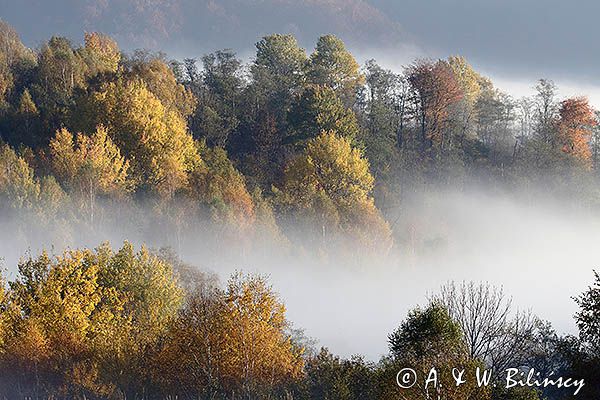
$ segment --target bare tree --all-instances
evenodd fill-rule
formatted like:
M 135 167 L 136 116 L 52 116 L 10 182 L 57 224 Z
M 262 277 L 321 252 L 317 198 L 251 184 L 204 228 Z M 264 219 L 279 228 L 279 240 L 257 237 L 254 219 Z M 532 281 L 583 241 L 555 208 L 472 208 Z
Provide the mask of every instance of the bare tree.
M 529 351 L 534 343 L 538 325 L 538 319 L 530 313 L 512 309 L 512 299 L 505 296 L 502 288 L 494 287 L 487 283 L 462 282 L 459 286 L 453 282 L 449 282 L 441 287 L 440 293 L 431 299 L 444 305 L 453 319 L 458 322 L 462 329 L 466 346 L 472 358 L 481 360 L 496 373 L 500 373 L 510 367 L 519 367 L 526 364 Z

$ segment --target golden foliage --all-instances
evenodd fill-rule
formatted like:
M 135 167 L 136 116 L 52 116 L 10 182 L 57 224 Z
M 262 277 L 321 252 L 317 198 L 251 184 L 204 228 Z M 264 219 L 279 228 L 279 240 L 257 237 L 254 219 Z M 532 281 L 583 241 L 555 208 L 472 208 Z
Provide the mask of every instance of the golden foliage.
M 187 129 L 184 119 L 175 111 L 169 111 L 141 80 L 130 82 L 120 81 L 108 84 L 103 90 L 94 94 L 90 106 L 95 112 L 94 118 L 96 122 L 104 124 L 111 137 L 131 162 L 133 179 L 146 189 L 165 198 L 172 198 L 175 192 L 185 187 L 188 181 L 188 174 L 202 165 L 193 140 Z
M 300 216 L 321 227 L 323 237 L 328 236 L 328 231 L 345 233 L 361 241 L 386 248 L 391 244 L 391 230 L 376 208 L 371 193 L 374 183 L 374 179 L 369 170 L 369 163 L 363 156 L 360 150 L 352 147 L 349 140 L 339 136 L 334 131 L 320 133 L 318 137 L 309 142 L 303 154 L 286 166 L 282 202 Z

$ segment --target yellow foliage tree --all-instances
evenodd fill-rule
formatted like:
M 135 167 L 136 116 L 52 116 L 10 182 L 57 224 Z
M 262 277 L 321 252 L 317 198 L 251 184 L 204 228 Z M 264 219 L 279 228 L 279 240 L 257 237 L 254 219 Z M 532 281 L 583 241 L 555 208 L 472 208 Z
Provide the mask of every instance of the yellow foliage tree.
M 331 234 L 343 233 L 370 246 L 388 248 L 391 244 L 391 230 L 375 206 L 371 193 L 374 183 L 374 179 L 369 170 L 368 160 L 364 158 L 360 150 L 352 147 L 349 140 L 339 136 L 332 131 L 322 133 L 308 143 L 304 153 L 286 167 L 281 199 L 283 203 L 295 216 L 297 223 L 308 223 L 310 229 L 318 229 L 320 237 L 324 240 Z
M 0 343 L 0 366 L 3 373 L 0 378 L 6 380 L 6 387 L 0 387 L 0 394 L 11 398 L 15 396 L 81 398 L 82 395 L 95 398 L 134 398 L 144 391 L 146 371 L 145 357 L 147 352 L 160 338 L 179 309 L 182 302 L 182 293 L 169 263 L 145 249 L 135 252 L 131 244 L 127 243 L 115 254 L 106 243 L 96 250 L 72 250 L 52 259 L 45 252 L 36 259 L 30 258 L 19 263 L 19 278 L 10 284 L 10 291 L 0 321 L 5 321 L 5 332 Z
M 249 397 L 268 387 L 274 388 L 290 379 L 299 377 L 303 368 L 302 350 L 293 344 L 287 331 L 288 323 L 285 317 L 285 308 L 263 278 L 236 274 L 228 282 L 226 290 L 213 289 L 196 291 L 190 298 L 174 327 L 169 334 L 164 346 L 157 354 L 156 365 L 160 365 L 158 373 L 166 390 L 191 397 L 223 395 L 227 398 Z
M 146 84 L 148 88 L 161 102 L 169 111 L 175 111 L 179 113 L 182 118 L 186 119 L 194 112 L 196 105 L 196 100 L 191 90 L 178 82 L 172 70 L 161 57 L 141 52 L 137 52 L 132 60 L 129 60 L 130 75 L 135 78 L 143 80 Z
M 250 194 L 247 189 L 244 177 L 234 166 L 229 159 L 225 150 L 219 147 L 211 148 L 202 143 L 199 146 L 199 153 L 206 166 L 206 169 L 197 169 L 190 182 L 190 189 L 194 197 L 209 206 L 212 219 L 221 223 L 226 227 L 235 227 L 239 233 L 246 231 L 253 223 L 255 218 L 254 205 Z
M 203 165 L 193 140 L 187 129 L 185 121 L 178 112 L 168 110 L 140 79 L 130 82 L 120 81 L 108 84 L 103 90 L 93 94 L 87 110 L 95 124 L 103 124 L 112 138 L 131 162 L 132 174 L 135 180 L 143 189 L 169 199 L 180 189 L 184 188 L 188 182 L 188 174 Z
M 475 106 L 482 92 L 482 83 L 484 78 L 474 70 L 464 57 L 460 56 L 452 56 L 448 58 L 448 64 L 453 72 L 457 82 L 461 89 L 463 94 L 458 112 L 460 126 L 459 127 L 461 134 L 472 135 L 478 117 Z
M 7 145 L 0 144 L 0 198 L 3 198 L 2 204 L 16 209 L 25 208 L 30 208 L 35 205 L 40 192 L 40 188 L 34 176 L 34 172 L 25 159 L 17 155 L 14 150 Z
M 101 72 L 116 72 L 121 58 L 120 50 L 116 42 L 108 36 L 97 32 L 86 32 L 84 36 L 85 49 L 91 57 L 88 67 L 91 68 L 90 75 L 95 75 Z
M 115 198 L 123 197 L 130 190 L 130 183 L 128 179 L 129 161 L 122 156 L 119 149 L 109 137 L 107 131 L 103 126 L 99 126 L 93 134 L 89 136 L 79 133 L 74 139 L 74 135 L 64 128 L 57 131 L 55 136 L 49 143 L 51 169 L 56 177 L 79 199 L 83 201 L 85 208 L 89 210 L 91 222 L 94 222 L 95 205 L 98 195 Z

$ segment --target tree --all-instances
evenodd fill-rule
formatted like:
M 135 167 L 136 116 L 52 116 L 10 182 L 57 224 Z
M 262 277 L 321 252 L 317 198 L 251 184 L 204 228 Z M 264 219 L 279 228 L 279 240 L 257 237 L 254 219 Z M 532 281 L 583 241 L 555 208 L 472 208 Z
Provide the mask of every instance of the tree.
M 295 38 L 291 35 L 282 35 L 276 34 L 263 37 L 256 45 L 256 59 L 250 67 L 251 80 L 242 97 L 243 117 L 240 117 L 240 125 L 230 148 L 233 154 L 243 160 L 243 169 L 257 184 L 266 189 L 278 179 L 290 149 L 285 142 L 289 124 L 288 115 L 296 98 L 302 92 L 305 81 L 305 69 L 307 58 L 304 50 L 299 47 Z
M 585 399 L 594 399 L 600 395 L 599 385 L 600 367 L 600 359 L 599 355 L 600 343 L 600 275 L 594 270 L 594 282 L 581 294 L 573 299 L 580 308 L 575 315 L 575 319 L 579 332 L 579 338 L 568 337 L 561 341 L 558 353 L 566 359 L 567 369 L 567 376 L 571 376 L 577 379 L 584 379 L 585 385 L 578 395 Z
M 87 86 L 85 74 L 87 67 L 80 53 L 76 51 L 68 39 L 61 37 L 53 37 L 43 46 L 38 56 L 38 67 L 35 85 L 32 88 L 36 103 L 43 117 L 45 128 L 52 132 L 59 128 L 62 122 L 67 120 L 68 113 L 73 104 L 72 94 L 76 88 L 83 88 Z
M 405 72 L 414 92 L 414 100 L 417 106 L 417 124 L 420 129 L 422 145 L 427 149 L 433 146 L 444 148 L 452 139 L 448 131 L 448 119 L 450 112 L 450 107 L 456 104 L 462 97 L 462 91 L 451 68 L 448 63 L 440 60 L 435 61 L 420 60 L 407 68 Z
M 304 386 L 305 398 L 312 399 L 351 400 L 376 398 L 376 386 L 374 366 L 369 363 L 364 361 L 361 357 L 355 356 L 348 360 L 344 360 L 330 353 L 328 349 L 322 348 L 318 354 L 308 359 L 305 366 L 306 376 Z
M 475 106 L 478 100 L 482 90 L 482 85 L 483 77 L 476 72 L 463 56 L 452 56 L 448 58 L 448 63 L 462 92 L 461 106 L 458 111 L 459 119 L 459 134 L 469 136 L 474 136 L 473 130 L 477 117 Z
M 35 54 L 23 44 L 18 34 L 13 27 L 4 21 L 0 19 L 0 53 L 3 54 L 9 66 L 13 66 L 20 61 L 24 59 L 33 59 Z
M 439 303 L 447 309 L 449 314 L 459 325 L 464 335 L 464 342 L 469 355 L 473 359 L 482 361 L 497 374 L 501 374 L 507 368 L 523 365 L 535 344 L 535 338 L 537 333 L 538 321 L 535 317 L 527 313 L 519 312 L 513 313 L 511 299 L 506 299 L 502 290 L 486 284 L 464 283 L 459 285 L 451 282 L 442 286 L 439 295 L 433 297 L 432 301 Z
M 587 99 L 579 97 L 567 99 L 561 102 L 559 113 L 557 145 L 563 152 L 570 155 L 582 163 L 586 167 L 591 167 L 591 156 L 590 141 L 592 133 L 592 129 L 597 123 L 593 109 L 590 106 Z
M 2 206 L 15 209 L 24 209 L 31 208 L 35 205 L 40 192 L 39 185 L 35 179 L 33 170 L 25 160 L 17 155 L 14 150 L 7 145 L 0 144 L 0 197 L 3 198 Z
M 238 110 L 243 83 L 241 76 L 241 62 L 232 50 L 226 49 L 203 56 L 202 61 L 204 69 L 203 74 L 203 82 L 204 86 L 197 89 L 197 96 L 199 100 L 197 111 L 192 120 L 191 127 L 195 135 L 206 139 L 209 145 L 217 145 L 223 147 L 227 146 L 231 133 L 239 126 Z
M 177 191 L 187 187 L 189 174 L 197 168 L 202 168 L 202 161 L 199 156 L 192 138 L 187 129 L 186 123 L 178 112 L 170 110 L 151 92 L 143 81 L 137 80 L 129 82 L 121 80 L 107 84 L 102 90 L 92 94 L 85 107 L 92 129 L 99 125 L 103 125 L 111 138 L 119 147 L 125 157 L 131 161 L 131 176 L 142 190 L 158 195 L 164 199 L 171 199 Z
M 476 382 L 468 381 L 462 385 L 457 387 L 454 381 L 452 373 L 453 368 L 466 369 L 465 375 L 473 376 L 476 367 L 480 366 L 479 362 L 469 359 L 467 350 L 462 339 L 462 332 L 459 324 L 452 319 L 443 305 L 433 302 L 425 308 L 417 308 L 410 311 L 407 317 L 395 331 L 388 336 L 390 352 L 398 365 L 416 370 L 416 383 L 411 389 L 404 389 L 396 388 L 396 397 L 399 393 L 406 398 L 419 398 L 428 399 L 433 396 L 448 399 L 474 399 L 489 398 L 489 390 L 484 387 L 479 388 Z M 433 366 L 437 371 L 438 384 L 425 387 L 425 383 Z
M 333 89 L 325 86 L 311 86 L 305 90 L 294 105 L 288 118 L 292 137 L 287 140 L 292 143 L 304 143 L 307 139 L 311 139 L 317 136 L 323 131 L 335 131 L 340 135 L 353 141 L 357 139 L 359 132 L 359 128 L 357 119 L 353 111 L 345 107 L 342 102 L 336 95 Z
M 98 267 L 89 251 L 71 251 L 53 260 L 44 253 L 36 259 L 23 260 L 19 265 L 19 279 L 11 284 L 11 300 L 17 308 L 11 317 L 11 330 L 2 358 L 3 370 L 8 372 L 5 362 L 17 367 L 9 373 L 13 375 L 11 384 L 5 389 L 7 395 L 23 388 L 31 388 L 29 395 L 48 396 L 61 393 L 67 396 L 88 391 L 93 388 L 87 385 L 94 374 L 87 339 L 92 330 L 92 316 L 101 298 L 97 279 Z
M 93 134 L 89 136 L 78 133 L 74 141 L 74 136 L 63 127 L 49 143 L 51 168 L 55 176 L 77 197 L 84 203 L 89 212 L 90 222 L 94 224 L 95 206 L 96 200 L 99 195 L 115 198 L 123 198 L 130 189 L 128 177 L 129 162 L 120 153 L 119 149 L 110 138 L 104 126 L 99 126 Z
M 236 274 L 230 278 L 225 290 L 210 288 L 198 291 L 191 296 L 158 355 L 163 377 L 167 378 L 167 386 L 176 393 L 190 397 L 218 395 L 229 398 L 250 398 L 271 393 L 279 386 L 300 376 L 303 364 L 302 349 L 295 347 L 286 331 L 288 326 L 285 316 L 285 308 L 271 288 L 263 278 Z
M 24 124 L 25 132 L 29 132 L 32 127 L 33 121 L 39 114 L 39 112 L 32 98 L 28 89 L 25 89 L 20 98 L 19 103 L 18 111 L 19 115 L 23 118 Z
M 210 148 L 201 143 L 199 152 L 207 168 L 192 175 L 190 184 L 190 188 L 195 199 L 208 206 L 213 221 L 224 227 L 235 228 L 238 234 L 247 231 L 254 221 L 254 205 L 250 194 L 247 189 L 243 175 L 237 170 L 229 159 L 225 150 L 221 148 Z
M 84 48 L 87 52 L 90 58 L 87 62 L 89 70 L 88 73 L 89 76 L 94 76 L 100 73 L 116 73 L 121 59 L 121 54 L 118 46 L 116 42 L 108 36 L 97 32 L 86 32 L 84 36 Z
M 322 242 L 337 235 L 343 233 L 360 242 L 372 246 L 386 249 L 391 245 L 390 229 L 379 213 L 370 194 L 373 188 L 373 178 L 369 171 L 369 163 L 362 155 L 361 151 L 352 147 L 350 141 L 331 131 L 322 133 L 317 137 L 309 141 L 303 154 L 291 162 L 286 168 L 281 202 L 294 216 L 296 223 L 308 223 L 308 230 L 317 230 L 308 235 L 314 239 L 320 237 Z
M 196 99 L 191 90 L 187 88 L 176 80 L 174 73 L 165 60 L 162 54 L 155 54 L 145 51 L 138 50 L 124 61 L 125 76 L 130 80 L 142 80 L 145 84 L 147 89 L 158 99 L 168 112 L 177 112 L 184 121 L 194 113 L 196 106 Z
M 299 47 L 295 37 L 289 35 L 273 34 L 262 38 L 256 45 L 256 58 L 251 68 L 253 85 L 261 97 L 266 97 L 270 109 L 276 109 L 282 111 L 284 115 L 278 119 L 285 118 L 285 112 L 295 94 L 299 93 L 304 81 L 304 71 L 307 60 L 306 52 Z
M 123 395 L 128 398 L 133 398 L 143 393 L 149 384 L 149 366 L 148 351 L 154 347 L 169 328 L 183 302 L 183 291 L 171 264 L 166 259 L 152 253 L 144 246 L 137 252 L 132 244 L 125 242 L 121 249 L 114 253 L 108 244 L 101 245 L 96 251 L 100 266 L 98 281 L 105 291 L 101 307 L 102 314 L 98 315 L 94 343 L 96 347 L 97 361 L 101 367 L 101 377 L 106 382 L 110 382 Z
M 361 103 L 363 107 L 364 119 L 360 125 L 365 128 L 362 132 L 361 138 L 365 145 L 365 153 L 370 161 L 376 180 L 385 185 L 389 184 L 387 178 L 391 178 L 397 172 L 394 167 L 398 162 L 399 151 L 406 147 L 406 127 L 409 105 L 408 84 L 403 76 L 394 73 L 381 67 L 373 60 L 368 60 L 365 67 L 366 84 L 362 94 Z
M 351 107 L 355 102 L 358 87 L 364 83 L 364 76 L 360 73 L 359 66 L 352 55 L 347 51 L 343 42 L 338 38 L 333 35 L 324 35 L 319 38 L 314 52 L 310 56 L 307 73 L 308 79 L 313 84 L 326 86 L 334 90 L 346 107 Z
M 148 383 L 146 357 L 169 326 L 182 301 L 182 293 L 169 263 L 143 248 L 137 253 L 131 244 L 127 243 L 115 254 L 107 243 L 95 250 L 73 250 L 64 252 L 61 256 L 51 257 L 44 252 L 39 257 L 22 260 L 18 267 L 18 278 L 10 284 L 7 306 L 0 318 L 7 321 L 7 330 L 0 348 L 0 395 L 10 398 L 25 396 L 80 398 L 113 398 L 134 397 L 143 393 Z
M 557 106 L 555 98 L 557 88 L 553 81 L 545 79 L 540 79 L 535 87 L 536 91 L 535 100 L 535 114 L 536 119 L 535 124 L 535 132 L 542 140 L 549 143 L 552 139 L 555 117 L 556 119 Z
M 575 315 L 576 322 L 579 329 L 581 339 L 594 351 L 600 350 L 600 275 L 594 270 L 595 281 L 586 291 L 579 296 L 575 298 L 575 300 L 580 309 Z
M 26 69 L 35 64 L 35 57 L 32 51 L 25 47 L 21 41 L 18 34 L 13 27 L 0 19 L 0 110 L 8 106 L 7 102 L 11 93 L 15 88 L 19 91 L 22 90 L 19 86 L 20 75 L 23 69 Z

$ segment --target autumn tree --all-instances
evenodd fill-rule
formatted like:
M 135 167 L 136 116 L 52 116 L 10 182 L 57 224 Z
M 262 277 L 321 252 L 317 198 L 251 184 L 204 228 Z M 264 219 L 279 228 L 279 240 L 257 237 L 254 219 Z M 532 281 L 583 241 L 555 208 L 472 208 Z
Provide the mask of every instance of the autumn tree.
M 350 141 L 331 131 L 322 133 L 317 137 L 309 141 L 303 154 L 291 162 L 286 168 L 281 201 L 286 209 L 291 212 L 298 224 L 308 223 L 311 237 L 315 240 L 320 237 L 321 243 L 326 242 L 337 234 L 343 233 L 363 243 L 376 247 L 387 248 L 390 244 L 390 229 L 375 206 L 371 193 L 373 186 L 373 178 L 369 171 L 369 163 L 358 149 L 352 147 Z
M 203 165 L 192 138 L 187 129 L 185 121 L 178 112 L 169 109 L 151 92 L 143 81 L 137 80 L 129 82 L 121 80 L 107 85 L 100 91 L 92 94 L 85 108 L 90 121 L 87 125 L 93 127 L 102 124 L 115 144 L 117 144 L 125 157 L 131 161 L 131 176 L 142 190 L 158 195 L 162 198 L 171 199 L 178 190 L 186 187 L 189 173 Z
M 190 297 L 157 357 L 166 372 L 160 374 L 167 379 L 167 386 L 176 393 L 190 397 L 221 395 L 230 398 L 247 398 L 255 396 L 267 396 L 280 385 L 299 377 L 303 366 L 302 349 L 295 346 L 287 332 L 288 323 L 285 317 L 285 308 L 264 278 L 234 274 L 224 289 L 207 288 L 198 291 Z
M 11 283 L 11 298 L 18 310 L 11 315 L 11 331 L 5 343 L 5 351 L 2 357 L 5 373 L 13 374 L 11 386 L 6 387 L 6 395 L 31 395 L 44 396 L 61 395 L 68 396 L 87 391 L 92 388 L 89 384 L 93 384 L 94 367 L 89 351 L 88 337 L 92 329 L 92 316 L 101 298 L 97 277 L 98 268 L 91 253 L 86 251 L 71 251 L 53 260 L 45 253 L 36 259 L 30 258 L 19 263 L 19 279 Z M 6 368 L 6 362 L 16 367 L 11 371 Z M 27 390 L 19 394 L 20 390 Z
M 0 145 L 0 207 L 5 213 L 4 218 L 15 218 L 20 222 L 17 226 L 22 230 L 26 230 L 29 235 L 33 233 L 32 227 L 41 225 L 46 227 L 53 226 L 58 222 L 57 218 L 69 203 L 68 197 L 53 176 L 37 177 L 32 168 L 22 155 L 18 155 L 9 145 Z
M 481 94 L 482 86 L 485 82 L 484 78 L 474 70 L 464 57 L 458 56 L 452 56 L 448 58 L 448 63 L 461 90 L 462 96 L 457 112 L 458 116 L 457 126 L 459 135 L 474 137 L 475 133 L 474 130 L 475 124 L 478 118 L 476 104 Z
M 582 97 L 567 99 L 561 102 L 559 113 L 559 118 L 557 132 L 557 146 L 565 153 L 570 155 L 587 167 L 591 167 L 591 157 L 590 140 L 592 133 L 592 129 L 597 123 L 594 112 L 589 104 L 587 99 Z
M 421 60 L 408 67 L 405 72 L 414 92 L 414 99 L 417 109 L 416 118 L 420 133 L 420 139 L 425 149 L 434 146 L 442 149 L 450 143 L 452 138 L 448 131 L 450 108 L 462 98 L 463 94 L 452 69 L 447 62 L 441 60 L 433 61 Z
M 137 252 L 132 244 L 125 242 L 121 249 L 115 252 L 106 243 L 96 250 L 99 266 L 98 281 L 105 293 L 99 306 L 95 335 L 93 339 L 97 360 L 101 368 L 100 379 L 113 385 L 118 392 L 125 397 L 136 397 L 148 390 L 149 380 L 147 351 L 154 347 L 170 326 L 183 301 L 184 294 L 172 265 L 167 259 L 153 253 L 144 246 Z
M 195 199 L 209 208 L 209 215 L 216 224 L 229 229 L 235 228 L 238 234 L 245 232 L 254 223 L 254 205 L 250 194 L 247 189 L 243 175 L 237 170 L 229 159 L 225 150 L 221 148 L 210 148 L 200 143 L 199 151 L 206 166 L 205 170 L 198 170 L 191 176 L 190 189 Z
M 145 84 L 147 89 L 158 99 L 168 112 L 177 112 L 185 120 L 192 115 L 196 107 L 196 99 L 191 90 L 177 81 L 175 76 L 162 54 L 155 54 L 143 51 L 137 51 L 123 61 L 124 75 L 130 80 L 142 80 Z
M 25 159 L 18 156 L 14 150 L 7 145 L 0 144 L 0 195 L 3 199 L 2 204 L 3 207 L 11 207 L 17 209 L 26 209 L 34 206 L 39 195 L 39 187 L 34 176 L 34 172 Z
M 39 112 L 30 94 L 29 90 L 25 89 L 21 96 L 19 100 L 19 105 L 17 111 L 23 122 L 23 127 L 25 132 L 29 132 L 33 127 L 34 122 L 35 124 L 35 119 L 39 116 Z
M 88 61 L 88 70 L 87 74 L 90 76 L 94 76 L 100 73 L 114 73 L 117 71 L 121 58 L 121 52 L 116 42 L 108 36 L 97 32 L 86 32 L 84 36 L 84 48 L 87 53 L 86 56 L 91 57 Z
M 127 243 L 116 253 L 106 244 L 95 250 L 71 250 L 53 258 L 44 252 L 39 257 L 25 259 L 18 265 L 19 277 L 10 284 L 6 311 L 7 329 L 0 352 L 0 379 L 3 383 L 0 394 L 10 397 L 25 396 L 81 398 L 85 397 L 100 398 L 133 397 L 144 392 L 147 382 L 145 358 L 148 348 L 152 347 L 167 328 L 180 306 L 183 296 L 170 264 L 143 248 L 136 253 L 131 245 Z
M 55 176 L 70 190 L 72 194 L 83 202 L 90 215 L 90 222 L 94 224 L 95 207 L 98 195 L 115 198 L 122 198 L 128 191 L 130 187 L 128 179 L 129 162 L 121 155 L 118 147 L 113 143 L 104 127 L 99 126 L 93 134 L 89 136 L 79 133 L 76 137 L 64 128 L 57 131 L 55 136 L 49 143 L 51 168 Z

